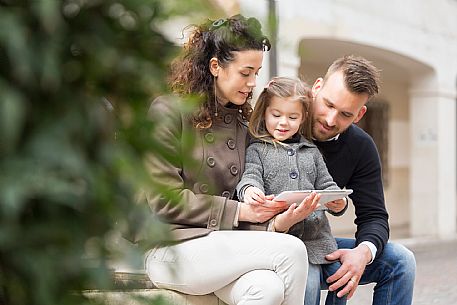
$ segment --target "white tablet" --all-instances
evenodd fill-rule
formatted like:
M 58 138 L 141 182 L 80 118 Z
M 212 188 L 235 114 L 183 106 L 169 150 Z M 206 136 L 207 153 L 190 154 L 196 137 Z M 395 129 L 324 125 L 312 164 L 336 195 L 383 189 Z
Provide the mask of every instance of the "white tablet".
M 276 196 L 273 200 L 276 201 L 286 201 L 289 205 L 293 203 L 297 203 L 298 204 L 302 202 L 306 197 L 314 191 L 315 192 L 321 195 L 319 202 L 322 205 L 328 202 L 340 199 L 346 197 L 354 191 L 351 189 L 344 189 L 342 190 L 312 190 L 290 191 L 286 191 L 282 192 Z

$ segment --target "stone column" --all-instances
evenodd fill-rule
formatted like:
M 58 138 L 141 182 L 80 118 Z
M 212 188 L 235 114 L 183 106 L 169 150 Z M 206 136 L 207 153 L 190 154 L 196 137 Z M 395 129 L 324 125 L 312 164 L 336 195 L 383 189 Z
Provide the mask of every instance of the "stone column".
M 455 234 L 456 230 L 456 92 L 446 92 L 437 86 L 432 89 L 416 89 L 423 87 L 419 84 L 424 82 L 418 82 L 413 85 L 410 93 L 411 145 L 410 195 L 411 205 L 411 236 L 430 236 L 445 237 Z M 428 81 L 428 85 L 432 82 Z
M 281 47 L 278 43 L 278 51 L 277 55 L 278 61 L 277 66 L 278 76 L 298 77 L 298 74 L 301 60 L 298 53 L 298 47 L 289 47 L 291 46 L 281 48 Z

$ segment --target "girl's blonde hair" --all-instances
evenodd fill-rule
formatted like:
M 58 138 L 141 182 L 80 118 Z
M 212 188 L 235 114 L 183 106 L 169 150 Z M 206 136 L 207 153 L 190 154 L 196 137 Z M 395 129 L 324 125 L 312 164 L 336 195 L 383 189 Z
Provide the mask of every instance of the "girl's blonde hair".
M 273 97 L 277 97 L 283 99 L 293 99 L 302 104 L 303 117 L 303 121 L 300 126 L 298 133 L 310 141 L 312 140 L 312 115 L 313 111 L 312 106 L 312 98 L 313 100 L 311 89 L 303 82 L 301 80 L 287 77 L 273 77 L 265 87 L 259 96 L 249 122 L 249 131 L 252 136 L 256 138 L 268 141 L 272 141 L 273 140 L 272 136 L 268 133 L 265 122 L 265 113 L 267 108 L 270 104 Z

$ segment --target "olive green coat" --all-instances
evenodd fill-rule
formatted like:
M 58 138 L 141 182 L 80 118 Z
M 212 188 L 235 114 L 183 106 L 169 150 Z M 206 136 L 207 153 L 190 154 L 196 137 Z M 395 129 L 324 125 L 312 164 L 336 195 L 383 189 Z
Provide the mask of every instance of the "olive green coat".
M 237 108 L 218 107 L 218 117 L 209 129 L 198 129 L 193 127 L 187 114 L 180 110 L 183 104 L 176 96 L 158 97 L 151 105 L 149 111 L 150 116 L 158 125 L 152 137 L 165 147 L 169 154 L 167 157 L 149 156 L 148 161 L 148 168 L 153 180 L 164 188 L 170 191 L 180 199 L 178 204 L 165 196 L 166 192 L 158 192 L 146 191 L 146 198 L 153 212 L 163 220 L 171 224 L 172 233 L 177 240 L 184 240 L 206 235 L 214 230 L 226 230 L 243 229 L 266 230 L 267 223 L 257 225 L 244 223 L 240 223 L 238 227 L 234 227 L 238 202 L 231 199 L 235 197 L 235 189 L 244 171 L 245 151 L 247 144 L 247 128 Z M 195 145 L 189 144 L 192 138 Z

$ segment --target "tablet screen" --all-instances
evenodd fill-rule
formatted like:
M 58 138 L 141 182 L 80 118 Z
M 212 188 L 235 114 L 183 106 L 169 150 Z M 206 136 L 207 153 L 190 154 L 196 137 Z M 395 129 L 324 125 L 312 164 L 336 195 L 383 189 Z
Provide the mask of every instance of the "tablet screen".
M 354 191 L 351 189 L 345 189 L 343 190 L 312 190 L 290 191 L 285 191 L 275 196 L 274 201 L 286 201 L 289 205 L 293 203 L 300 204 L 307 196 L 313 192 L 319 193 L 321 196 L 319 203 L 322 205 L 328 202 L 340 199 L 346 197 Z

